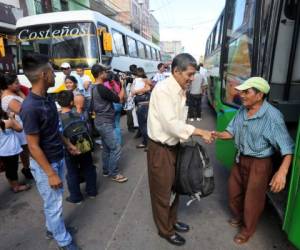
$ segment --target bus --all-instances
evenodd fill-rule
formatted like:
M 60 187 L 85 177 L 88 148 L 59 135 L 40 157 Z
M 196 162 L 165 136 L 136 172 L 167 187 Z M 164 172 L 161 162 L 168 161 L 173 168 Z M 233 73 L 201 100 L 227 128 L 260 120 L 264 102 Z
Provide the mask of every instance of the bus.
M 18 63 L 17 68 L 20 82 L 30 87 L 30 83 L 23 73 L 21 59 L 24 54 L 30 52 L 36 52 L 48 55 L 56 72 L 56 82 L 54 87 L 48 90 L 54 92 L 62 88 L 64 78 L 60 70 L 60 65 L 65 62 L 70 63 L 72 70 L 79 64 L 83 64 L 86 69 L 85 73 L 91 76 L 90 69 L 94 63 L 100 63 L 122 71 L 128 71 L 131 64 L 135 64 L 139 67 L 143 67 L 147 75 L 150 77 L 156 72 L 157 66 L 161 59 L 160 48 L 156 45 L 109 18 L 97 12 L 89 10 L 76 11 L 56 12 L 24 17 L 18 20 L 16 24 L 16 33 L 18 53 Z
M 223 132 L 241 104 L 240 96 L 235 87 L 251 76 L 262 76 L 270 82 L 271 90 L 267 100 L 282 112 L 289 132 L 296 142 L 293 162 L 289 173 L 285 190 L 278 194 L 268 193 L 269 199 L 276 209 L 283 223 L 282 227 L 291 242 L 300 250 L 300 178 L 300 125 L 299 121 L 300 109 L 300 41 L 299 37 L 300 23 L 300 0 L 227 0 L 225 6 L 207 39 L 206 45 L 204 65 L 208 72 L 208 101 L 217 113 L 217 130 Z M 232 166 L 236 152 L 233 141 L 216 140 L 216 154 L 219 161 L 228 168 Z M 274 170 L 279 167 L 280 160 L 274 162 Z

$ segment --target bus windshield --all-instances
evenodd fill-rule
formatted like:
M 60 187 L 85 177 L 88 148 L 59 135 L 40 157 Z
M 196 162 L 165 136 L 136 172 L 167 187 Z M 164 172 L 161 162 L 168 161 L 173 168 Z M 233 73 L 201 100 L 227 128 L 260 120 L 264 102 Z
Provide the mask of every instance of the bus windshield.
M 19 28 L 17 32 L 19 63 L 21 60 L 22 56 L 28 52 L 36 52 L 48 55 L 53 65 L 54 69 L 59 69 L 61 64 L 64 62 L 69 62 L 72 68 L 79 64 L 83 64 L 85 67 L 89 67 L 98 62 L 99 57 L 96 32 L 95 27 L 93 23 L 65 23 L 63 24 L 53 24 L 37 26 L 33 26 L 24 28 Z M 19 64 L 19 69 L 23 67 Z

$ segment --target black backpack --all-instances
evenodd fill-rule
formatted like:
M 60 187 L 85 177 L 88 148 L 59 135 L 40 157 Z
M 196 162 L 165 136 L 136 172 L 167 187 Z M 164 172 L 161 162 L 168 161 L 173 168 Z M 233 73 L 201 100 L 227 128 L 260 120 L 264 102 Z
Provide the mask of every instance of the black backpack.
M 200 200 L 200 198 L 207 196 L 213 192 L 214 188 L 214 182 L 213 167 L 210 165 L 208 156 L 206 151 L 202 145 L 195 141 L 185 143 L 181 144 L 179 150 L 177 160 L 175 182 L 173 189 L 176 193 L 183 195 L 189 195 L 192 199 L 189 203 L 194 200 Z
M 63 131 L 63 135 L 70 140 L 71 143 L 76 146 L 78 150 L 82 153 L 86 153 L 92 151 L 94 146 L 93 142 L 88 129 L 87 122 L 82 119 L 80 114 L 72 112 L 67 112 L 69 113 L 60 113 L 60 118 L 62 123 Z

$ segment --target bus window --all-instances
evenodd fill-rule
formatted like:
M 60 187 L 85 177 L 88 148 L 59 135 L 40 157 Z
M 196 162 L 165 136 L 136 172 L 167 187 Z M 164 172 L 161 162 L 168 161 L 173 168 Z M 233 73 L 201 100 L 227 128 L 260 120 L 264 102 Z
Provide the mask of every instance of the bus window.
M 158 52 L 155 48 L 155 54 L 157 62 L 159 59 Z
M 216 31 L 214 45 L 215 50 L 218 46 L 219 44 L 220 29 L 220 20 L 219 20 L 216 27 Z
M 138 55 L 137 49 L 136 40 L 132 38 L 127 36 L 128 50 L 128 52 L 129 56 L 133 57 L 137 57 Z
M 162 61 L 161 56 L 161 52 L 158 50 L 159 61 Z
M 284 9 L 284 13 L 286 17 L 292 20 L 295 20 L 297 12 L 297 1 L 286 1 Z
M 22 28 L 17 31 L 17 40 L 20 45 L 19 47 L 20 49 L 18 54 L 20 55 L 20 59 L 25 53 L 30 52 L 35 52 L 43 54 L 50 56 L 51 37 L 46 36 L 42 38 L 41 38 L 36 35 L 44 31 L 44 33 L 49 30 L 50 32 L 50 25 L 44 25 L 42 26 L 37 26 L 29 28 Z
M 220 28 L 219 33 L 220 31 L 219 36 L 218 44 L 220 45 L 222 43 L 223 35 L 223 29 L 224 21 L 223 14 L 220 19 Z
M 92 23 L 73 23 L 68 25 L 64 24 L 52 24 L 52 58 L 54 65 L 58 67 L 64 62 L 69 62 L 73 68 L 78 64 L 83 64 L 87 67 L 91 67 L 98 60 L 97 37 L 95 27 Z M 64 32 L 65 27 L 69 27 L 69 34 L 65 30 L 65 35 L 55 35 L 59 31 Z
M 127 54 L 125 52 L 124 40 L 123 37 L 124 35 L 119 32 L 115 30 L 112 30 L 113 39 L 115 46 L 117 55 L 123 55 Z
M 151 54 L 151 50 L 149 45 L 146 45 L 146 50 L 147 54 L 146 52 L 147 56 L 147 59 L 151 59 L 152 58 Z
M 151 48 L 151 52 L 153 61 L 154 60 L 156 60 L 156 59 L 155 56 L 156 58 L 155 54 L 155 50 L 152 46 Z
M 138 41 L 137 40 L 138 49 L 138 53 L 140 58 L 146 58 L 145 50 L 145 46 L 142 42 Z
M 241 100 L 237 90 L 234 88 L 238 85 L 251 76 L 252 47 L 253 43 L 253 38 L 254 18 L 250 19 L 247 18 L 244 22 L 246 24 L 247 29 L 243 29 L 243 32 L 235 34 L 235 38 L 230 40 L 228 46 L 228 50 L 227 63 L 225 67 L 224 78 L 222 92 L 222 98 L 224 102 L 233 105 L 237 106 L 241 104 Z M 234 10 L 235 12 L 239 12 L 243 10 L 243 12 L 247 13 L 247 16 L 254 16 L 254 3 L 249 3 L 243 7 L 243 3 L 245 3 L 245 0 L 236 0 L 235 3 L 236 8 Z M 237 21 L 241 16 L 244 17 L 244 14 L 238 13 L 238 14 L 232 12 L 234 21 L 235 19 L 233 27 L 238 28 L 239 25 L 242 25 L 243 21 Z
M 232 29 L 233 33 L 235 31 L 243 24 L 244 20 L 245 10 L 246 4 L 246 0 L 236 0 L 234 3 L 233 10 L 234 12 L 232 24 Z

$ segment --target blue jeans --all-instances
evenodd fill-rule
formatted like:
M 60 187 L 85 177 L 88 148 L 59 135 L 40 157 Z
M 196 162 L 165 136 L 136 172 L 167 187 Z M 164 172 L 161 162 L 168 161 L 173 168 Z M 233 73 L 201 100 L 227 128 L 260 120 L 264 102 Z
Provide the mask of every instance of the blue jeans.
M 54 189 L 49 186 L 48 177 L 43 170 L 34 159 L 30 158 L 30 166 L 32 174 L 36 182 L 37 188 L 43 200 L 44 204 L 44 212 L 46 219 L 46 229 L 52 233 L 59 246 L 63 247 L 71 243 L 72 239 L 71 235 L 67 231 L 64 222 L 62 214 L 63 210 L 62 204 L 63 198 L 63 188 Z M 64 176 L 64 168 L 65 163 L 64 159 L 59 161 L 51 164 L 52 168 L 57 174 L 63 182 Z
M 70 194 L 70 200 L 74 202 L 78 202 L 83 200 L 82 194 L 80 190 L 80 173 L 83 172 L 86 185 L 86 193 L 90 196 L 97 196 L 96 179 L 96 170 L 94 164 L 93 166 L 93 161 L 91 151 L 77 156 L 72 156 L 66 151 L 65 156 L 67 171 L 66 180 L 67 178 L 67 183 Z
M 123 105 L 119 103 L 113 103 L 114 108 L 115 112 L 115 132 L 117 141 L 121 146 L 122 144 L 122 136 L 121 132 L 120 123 L 121 113 Z
M 121 148 L 120 144 L 118 144 L 114 130 L 113 124 L 108 123 L 104 123 L 100 125 L 96 125 L 96 128 L 99 132 L 101 136 L 103 148 L 102 153 L 102 155 L 103 173 L 107 174 L 110 176 L 115 176 L 119 173 L 118 165 L 117 165 L 121 155 Z
M 147 133 L 147 127 L 148 109 L 148 105 L 138 105 L 137 112 L 137 114 L 139 126 L 140 131 L 142 135 L 143 141 L 141 142 L 145 145 L 147 145 L 148 136 Z

